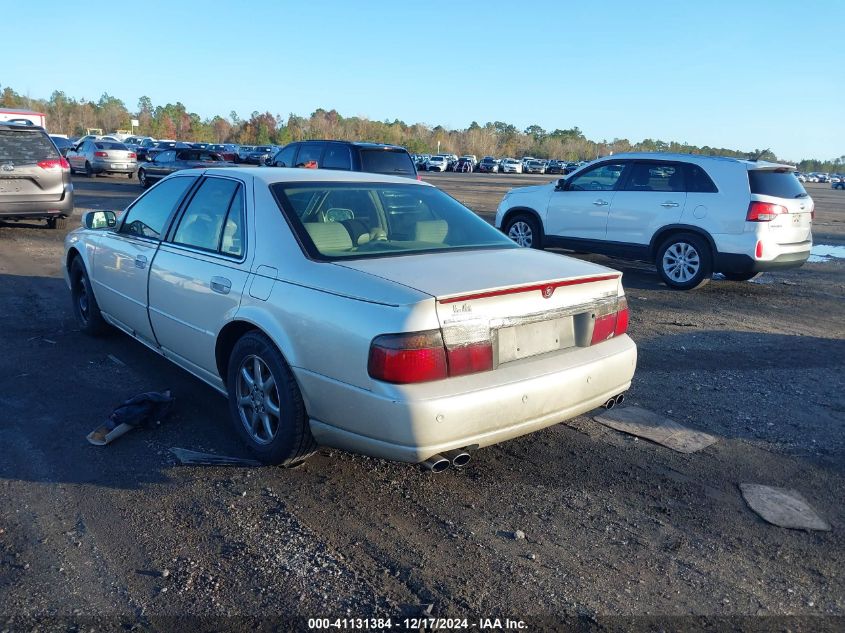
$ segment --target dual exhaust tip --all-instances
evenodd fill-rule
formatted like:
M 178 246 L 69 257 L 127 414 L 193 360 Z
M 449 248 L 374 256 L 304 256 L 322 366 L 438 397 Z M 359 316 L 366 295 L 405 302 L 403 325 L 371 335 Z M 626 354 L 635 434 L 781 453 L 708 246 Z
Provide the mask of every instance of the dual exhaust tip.
M 451 466 L 457 468 L 461 468 L 467 465 L 471 459 L 471 453 L 466 449 L 456 449 L 437 454 L 422 462 L 422 466 L 431 472 L 438 473 L 445 471 Z
M 622 404 L 625 399 L 625 394 L 619 394 L 610 398 L 601 406 L 606 409 L 611 409 L 618 405 Z

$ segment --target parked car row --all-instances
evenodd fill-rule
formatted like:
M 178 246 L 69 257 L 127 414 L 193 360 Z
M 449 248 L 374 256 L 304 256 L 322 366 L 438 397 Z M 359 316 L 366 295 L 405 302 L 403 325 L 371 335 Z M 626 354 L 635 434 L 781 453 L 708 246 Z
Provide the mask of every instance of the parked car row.
M 434 171 L 441 172 L 448 171 L 461 172 L 506 173 L 569 174 L 586 162 L 569 162 L 552 159 L 539 159 L 531 157 L 525 157 L 517 159 L 507 157 L 501 158 L 496 158 L 492 156 L 484 156 L 479 162 L 474 155 L 457 156 L 453 154 L 439 154 L 434 156 L 424 155 L 416 155 L 412 156 L 419 171 Z

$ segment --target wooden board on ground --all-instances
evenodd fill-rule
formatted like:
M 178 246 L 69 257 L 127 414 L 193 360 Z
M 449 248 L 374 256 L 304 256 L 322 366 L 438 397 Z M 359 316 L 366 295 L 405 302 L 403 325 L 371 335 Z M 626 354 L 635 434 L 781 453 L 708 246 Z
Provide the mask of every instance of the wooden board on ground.
M 699 451 L 716 442 L 717 438 L 711 435 L 685 427 L 674 421 L 661 415 L 636 406 L 629 406 L 622 408 L 614 408 L 606 411 L 593 418 L 608 427 L 658 443 L 678 452 L 691 453 Z
M 820 517 L 800 493 L 792 489 L 778 488 L 755 484 L 740 484 L 740 489 L 745 500 L 749 507 L 767 522 L 780 527 L 795 529 L 830 531 L 831 527 L 829 523 Z

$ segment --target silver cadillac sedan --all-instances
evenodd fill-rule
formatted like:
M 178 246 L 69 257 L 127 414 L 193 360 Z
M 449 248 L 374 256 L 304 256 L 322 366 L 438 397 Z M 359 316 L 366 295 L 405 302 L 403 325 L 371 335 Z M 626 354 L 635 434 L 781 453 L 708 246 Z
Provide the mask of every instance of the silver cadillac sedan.
M 434 471 L 466 463 L 472 450 L 545 428 L 603 405 L 613 405 L 630 386 L 636 363 L 636 346 L 627 335 L 628 307 L 618 272 L 591 263 L 518 246 L 457 201 L 429 184 L 393 176 L 325 170 L 231 168 L 182 171 L 166 178 L 135 200 L 118 219 L 111 212 L 93 211 L 83 216 L 83 227 L 67 234 L 64 266 L 75 315 L 83 332 L 96 335 L 113 325 L 226 395 L 235 430 L 262 462 L 289 465 L 305 460 L 319 444 L 404 462 L 423 462 Z

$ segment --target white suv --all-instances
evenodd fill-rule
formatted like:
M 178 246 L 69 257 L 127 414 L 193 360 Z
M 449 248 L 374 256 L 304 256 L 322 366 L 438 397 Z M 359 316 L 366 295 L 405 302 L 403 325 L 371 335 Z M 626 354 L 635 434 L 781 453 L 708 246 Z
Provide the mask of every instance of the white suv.
M 498 206 L 495 225 L 520 245 L 534 248 L 557 247 L 655 263 L 660 277 L 671 289 L 687 290 L 703 286 L 716 271 L 733 280 L 749 280 L 762 271 L 802 266 L 809 256 L 812 243 L 811 228 L 814 204 L 794 174 L 795 167 L 773 163 L 680 154 L 633 153 L 614 155 L 587 164 L 570 175 L 546 185 L 519 188 L 509 191 Z

